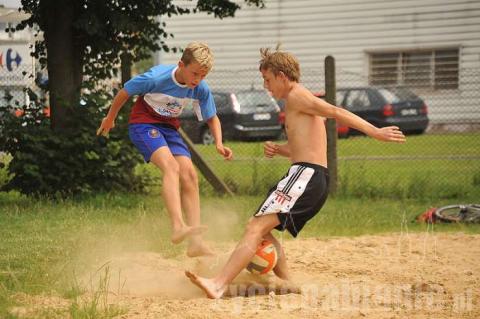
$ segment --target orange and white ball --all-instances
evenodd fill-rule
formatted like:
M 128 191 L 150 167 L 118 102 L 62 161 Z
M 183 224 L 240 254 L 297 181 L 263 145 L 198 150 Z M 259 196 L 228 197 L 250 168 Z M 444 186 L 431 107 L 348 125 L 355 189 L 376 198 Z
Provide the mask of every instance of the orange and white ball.
M 277 250 L 272 242 L 268 240 L 263 240 L 258 247 L 256 252 L 254 256 L 246 268 L 249 271 L 254 274 L 265 274 L 272 270 L 275 266 L 277 262 L 278 258 Z

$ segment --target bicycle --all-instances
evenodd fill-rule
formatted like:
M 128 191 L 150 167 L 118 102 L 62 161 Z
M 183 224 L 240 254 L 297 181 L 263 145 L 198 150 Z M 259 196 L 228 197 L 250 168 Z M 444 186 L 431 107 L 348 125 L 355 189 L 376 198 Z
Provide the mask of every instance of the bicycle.
M 456 205 L 451 205 L 445 206 L 435 209 L 434 214 L 436 218 L 443 222 L 452 222 L 459 223 L 457 222 L 468 223 L 480 223 L 480 204 L 458 204 Z

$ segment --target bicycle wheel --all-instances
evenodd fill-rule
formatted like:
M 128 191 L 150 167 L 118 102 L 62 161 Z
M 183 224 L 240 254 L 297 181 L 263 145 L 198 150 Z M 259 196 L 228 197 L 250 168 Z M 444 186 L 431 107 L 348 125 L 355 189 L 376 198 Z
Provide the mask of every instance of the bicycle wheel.
M 468 205 L 466 208 L 465 213 L 462 217 L 461 215 L 462 219 L 463 217 L 462 221 L 468 223 L 480 223 L 480 205 L 476 204 L 472 204 L 474 205 Z
M 438 208 L 435 212 L 435 216 L 439 219 L 445 222 L 479 222 L 480 216 L 480 205 L 473 204 L 469 204 L 463 205 L 450 205 Z

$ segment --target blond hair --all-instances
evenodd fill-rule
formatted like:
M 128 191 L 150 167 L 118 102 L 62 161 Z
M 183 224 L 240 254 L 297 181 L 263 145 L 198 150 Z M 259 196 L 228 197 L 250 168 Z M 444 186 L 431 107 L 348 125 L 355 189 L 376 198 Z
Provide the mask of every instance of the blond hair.
M 259 69 L 264 71 L 269 70 L 276 76 L 282 71 L 290 81 L 299 82 L 300 76 L 300 67 L 297 58 L 293 55 L 287 52 L 277 51 L 271 52 L 269 48 L 261 48 L 260 51 L 261 57 Z
M 207 44 L 199 42 L 192 42 L 187 45 L 184 51 L 181 58 L 185 65 L 188 65 L 194 62 L 196 62 L 201 66 L 209 70 L 213 67 L 213 54 Z

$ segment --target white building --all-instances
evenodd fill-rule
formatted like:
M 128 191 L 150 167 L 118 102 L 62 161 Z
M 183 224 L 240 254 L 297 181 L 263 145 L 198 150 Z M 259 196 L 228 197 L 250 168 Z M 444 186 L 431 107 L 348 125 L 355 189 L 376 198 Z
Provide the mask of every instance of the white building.
M 234 18 L 216 19 L 211 15 L 201 13 L 162 19 L 167 23 L 167 32 L 175 34 L 175 38 L 168 40 L 168 45 L 182 47 L 194 40 L 207 42 L 215 52 L 215 68 L 208 80 L 211 86 L 220 86 L 233 83 L 238 86 L 261 85 L 260 75 L 252 71 L 257 69 L 260 47 L 273 47 L 280 42 L 282 49 L 294 53 L 300 60 L 304 84 L 313 90 L 323 89 L 323 70 L 324 58 L 328 55 L 335 56 L 337 69 L 337 86 L 368 85 L 409 85 L 428 103 L 432 123 L 480 123 L 480 0 L 304 0 L 266 0 L 266 9 L 245 6 L 243 1 L 238 1 L 243 7 Z M 175 63 L 178 59 L 178 53 L 160 53 L 159 60 L 163 63 Z M 187 5 L 193 6 L 191 2 L 176 1 Z

